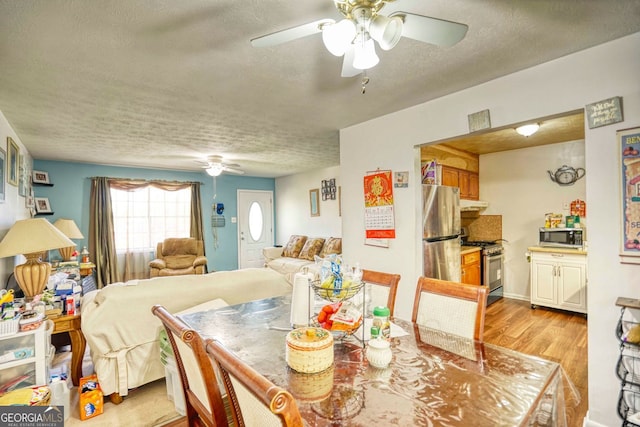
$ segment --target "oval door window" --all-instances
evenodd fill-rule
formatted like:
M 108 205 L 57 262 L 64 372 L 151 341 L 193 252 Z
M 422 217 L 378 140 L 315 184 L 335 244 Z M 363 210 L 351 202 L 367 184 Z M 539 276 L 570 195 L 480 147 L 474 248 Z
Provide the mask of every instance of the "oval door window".
M 249 209 L 249 230 L 251 237 L 254 241 L 258 241 L 262 237 L 263 229 L 263 212 L 261 207 L 259 203 L 254 201 L 251 205 Z

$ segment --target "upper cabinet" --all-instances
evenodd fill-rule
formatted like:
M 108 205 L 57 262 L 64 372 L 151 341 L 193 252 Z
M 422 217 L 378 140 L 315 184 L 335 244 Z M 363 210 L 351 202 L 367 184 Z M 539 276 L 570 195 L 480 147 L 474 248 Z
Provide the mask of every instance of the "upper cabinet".
M 477 173 L 450 167 L 448 166 L 442 165 L 441 180 L 442 185 L 458 187 L 460 188 L 460 199 L 479 200 L 479 174 Z
M 449 186 L 460 187 L 460 199 L 479 200 L 479 156 L 475 154 L 449 147 L 443 144 L 435 146 L 426 146 L 421 148 L 421 162 L 428 162 L 435 159 L 438 165 L 438 179 L 440 184 Z

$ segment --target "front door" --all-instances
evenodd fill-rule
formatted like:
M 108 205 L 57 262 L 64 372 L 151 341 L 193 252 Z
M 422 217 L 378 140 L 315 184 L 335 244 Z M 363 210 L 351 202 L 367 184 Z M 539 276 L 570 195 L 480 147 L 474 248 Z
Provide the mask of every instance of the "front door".
M 269 191 L 247 190 L 238 190 L 238 264 L 240 269 L 264 266 L 264 259 L 262 249 L 273 245 L 274 241 L 273 232 L 273 193 Z

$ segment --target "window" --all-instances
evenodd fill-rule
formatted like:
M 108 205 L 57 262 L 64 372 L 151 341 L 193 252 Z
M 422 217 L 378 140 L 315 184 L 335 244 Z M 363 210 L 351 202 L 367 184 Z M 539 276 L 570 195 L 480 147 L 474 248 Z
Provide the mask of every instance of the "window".
M 155 251 L 157 243 L 168 237 L 190 237 L 191 201 L 191 192 L 189 188 L 175 191 L 168 191 L 151 186 L 147 187 L 133 191 L 127 191 L 111 188 L 111 193 L 116 249 L 117 253 L 136 251 Z

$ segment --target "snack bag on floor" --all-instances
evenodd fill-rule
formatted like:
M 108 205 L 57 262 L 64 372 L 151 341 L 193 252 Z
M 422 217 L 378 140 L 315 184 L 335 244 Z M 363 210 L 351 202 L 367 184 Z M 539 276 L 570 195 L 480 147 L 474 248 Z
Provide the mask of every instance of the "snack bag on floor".
M 89 376 L 80 378 L 78 390 L 79 392 L 80 420 L 85 420 L 94 417 L 103 413 L 103 394 L 99 385 L 97 375 L 94 374 Z

